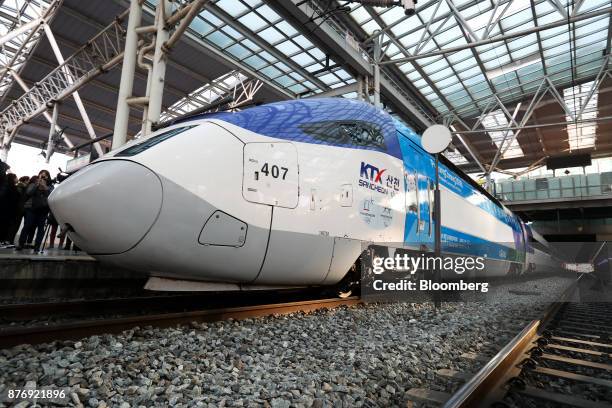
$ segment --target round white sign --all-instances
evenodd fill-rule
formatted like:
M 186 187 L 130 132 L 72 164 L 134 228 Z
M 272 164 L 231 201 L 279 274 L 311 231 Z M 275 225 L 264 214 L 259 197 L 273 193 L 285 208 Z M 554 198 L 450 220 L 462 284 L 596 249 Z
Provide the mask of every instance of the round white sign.
M 442 125 L 437 124 L 431 126 L 426 129 L 421 138 L 421 142 L 424 149 L 428 152 L 433 154 L 442 152 L 448 147 L 452 140 L 452 135 L 449 129 Z

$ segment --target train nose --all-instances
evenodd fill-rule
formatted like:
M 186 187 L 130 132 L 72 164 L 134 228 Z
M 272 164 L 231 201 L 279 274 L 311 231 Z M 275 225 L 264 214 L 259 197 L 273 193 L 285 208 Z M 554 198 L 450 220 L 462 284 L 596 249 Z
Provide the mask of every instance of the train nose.
M 134 162 L 123 160 L 109 160 L 92 164 L 59 184 L 49 197 L 49 205 L 60 225 L 69 224 L 72 229 L 70 236 L 79 247 L 91 254 L 114 254 L 127 251 L 133 247 L 146 235 L 158 216 L 162 203 L 162 185 L 157 175 L 147 168 Z

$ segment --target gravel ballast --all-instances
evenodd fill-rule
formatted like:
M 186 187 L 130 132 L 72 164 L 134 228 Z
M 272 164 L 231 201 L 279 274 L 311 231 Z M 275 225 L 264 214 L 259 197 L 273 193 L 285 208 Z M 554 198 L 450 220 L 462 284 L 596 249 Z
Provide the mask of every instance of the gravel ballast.
M 344 307 L 307 314 L 297 313 L 285 316 L 201 324 L 169 329 L 137 328 L 118 335 L 93 336 L 77 342 L 67 341 L 35 346 L 26 345 L 0 351 L 0 394 L 10 388 L 22 388 L 26 385 L 69 387 L 71 406 L 259 406 L 284 407 L 363 406 L 406 406 L 408 399 L 406 392 L 411 388 L 426 388 L 448 392 L 453 391 L 459 386 L 438 377 L 435 370 L 446 368 L 475 372 L 480 364 L 460 359 L 461 354 L 471 352 L 492 356 L 544 309 L 572 280 L 549 278 L 512 285 L 522 290 L 542 290 L 541 296 L 515 296 L 502 289 L 485 303 L 446 303 L 437 311 L 429 304 L 391 303 Z

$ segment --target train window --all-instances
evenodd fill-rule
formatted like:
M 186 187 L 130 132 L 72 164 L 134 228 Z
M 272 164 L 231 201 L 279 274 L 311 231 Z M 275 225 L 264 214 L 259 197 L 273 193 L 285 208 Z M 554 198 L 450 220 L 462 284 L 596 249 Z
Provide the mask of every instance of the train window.
M 418 198 L 417 181 L 417 177 L 415 173 L 405 172 L 406 198 L 406 210 L 413 213 L 418 214 Z
M 421 219 L 420 196 L 418 180 L 419 178 L 418 174 L 415 170 L 414 174 L 415 180 L 415 190 L 416 204 L 417 222 L 417 226 L 416 231 L 420 233 L 423 229 L 423 227 Z
M 535 180 L 536 186 L 536 190 L 547 190 L 548 188 L 548 179 L 546 178 L 539 178 Z
M 432 225 L 434 206 L 434 193 L 435 189 L 434 182 L 430 179 L 428 179 L 427 192 L 428 195 L 429 211 L 428 215 L 429 219 L 429 226 L 428 233 L 431 237 L 432 233 Z
M 306 133 L 312 135 L 315 139 L 324 141 L 330 143 L 337 143 L 342 145 L 375 147 L 383 151 L 387 150 L 382 129 L 377 125 L 364 121 L 321 121 L 323 122 L 304 123 L 299 126 Z
M 179 134 L 198 125 L 191 125 L 183 127 L 176 128 L 149 138 L 139 143 L 133 145 L 115 154 L 115 157 L 121 157 L 132 156 L 140 153 L 166 140 Z

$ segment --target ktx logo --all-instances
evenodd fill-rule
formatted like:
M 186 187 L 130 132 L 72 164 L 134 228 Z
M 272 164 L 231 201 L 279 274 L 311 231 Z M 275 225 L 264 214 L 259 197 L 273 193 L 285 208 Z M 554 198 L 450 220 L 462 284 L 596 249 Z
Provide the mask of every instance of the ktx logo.
M 381 181 L 382 176 L 386 169 L 380 169 L 370 164 L 366 164 L 365 162 L 361 162 L 361 166 L 360 177 L 369 179 L 370 180 L 382 184 L 382 179 Z

